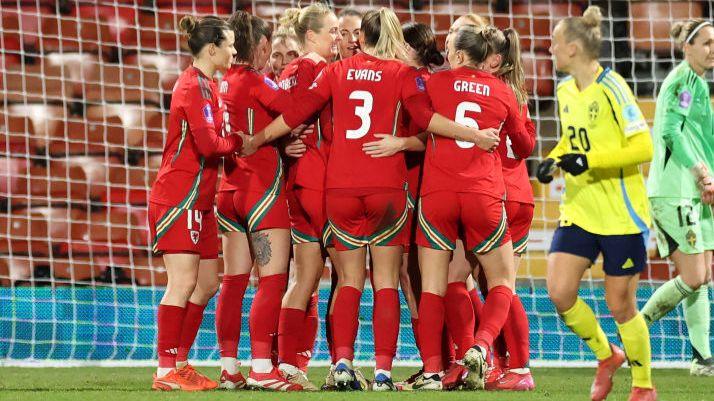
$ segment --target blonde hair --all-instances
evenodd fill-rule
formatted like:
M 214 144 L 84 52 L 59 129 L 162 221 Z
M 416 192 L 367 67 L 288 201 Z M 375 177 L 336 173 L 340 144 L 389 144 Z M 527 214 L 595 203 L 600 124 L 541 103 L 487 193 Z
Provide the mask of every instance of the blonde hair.
M 407 61 L 408 57 L 405 47 L 405 42 L 400 22 L 395 13 L 390 9 L 382 7 L 378 10 L 371 11 L 366 14 L 362 20 L 361 29 L 364 34 L 366 48 L 362 50 L 376 57 L 386 59 L 396 59 Z
M 469 21 L 469 25 L 471 25 L 479 27 L 486 26 L 487 24 L 487 20 L 481 16 L 477 14 L 473 13 L 467 13 L 460 17 L 465 19 Z
M 602 14 L 600 8 L 596 6 L 589 6 L 584 12 L 582 17 L 568 17 L 562 20 L 565 31 L 565 36 L 569 42 L 577 40 L 582 44 L 583 50 L 586 56 L 592 60 L 598 59 L 600 54 L 602 39 L 601 25 L 602 19 Z
M 703 27 L 707 25 L 712 26 L 712 25 L 709 21 L 701 19 L 691 19 L 686 21 L 678 21 L 673 24 L 670 31 L 670 35 L 677 45 L 681 48 L 686 44 L 691 44 Z
M 508 28 L 502 31 L 505 41 L 500 49 L 500 53 L 502 56 L 502 61 L 501 66 L 495 75 L 501 77 L 512 89 L 519 104 L 522 105 L 526 104 L 528 100 L 528 94 L 525 88 L 525 76 L 523 64 L 521 56 L 520 39 L 516 30 L 512 28 Z
M 323 20 L 324 16 L 334 13 L 329 7 L 323 3 L 314 3 L 301 9 L 297 8 L 287 9 L 280 19 L 280 26 L 293 30 L 300 44 L 304 45 L 307 32 L 311 30 L 318 33 L 324 27 Z

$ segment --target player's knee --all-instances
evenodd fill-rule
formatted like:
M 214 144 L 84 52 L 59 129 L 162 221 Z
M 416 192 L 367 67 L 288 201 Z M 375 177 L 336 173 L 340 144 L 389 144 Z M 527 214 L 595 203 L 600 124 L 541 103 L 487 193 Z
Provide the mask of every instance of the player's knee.
M 172 283 L 168 286 L 166 291 L 168 296 L 179 299 L 188 300 L 193 293 L 196 287 L 196 280 L 194 279 L 186 278 L 188 279 L 177 282 Z
M 561 313 L 570 309 L 575 302 L 578 295 L 573 295 L 570 291 L 566 291 L 563 287 L 553 283 L 549 282 L 547 285 L 548 294 L 557 311 Z
M 607 304 L 610 311 L 615 321 L 621 324 L 627 322 L 633 318 L 637 313 L 637 309 L 635 304 L 633 300 L 625 299 L 621 299 L 615 300 L 607 299 Z
M 694 291 L 698 290 L 701 286 L 707 283 L 707 278 L 705 273 L 700 274 L 682 274 L 682 281 L 689 287 Z

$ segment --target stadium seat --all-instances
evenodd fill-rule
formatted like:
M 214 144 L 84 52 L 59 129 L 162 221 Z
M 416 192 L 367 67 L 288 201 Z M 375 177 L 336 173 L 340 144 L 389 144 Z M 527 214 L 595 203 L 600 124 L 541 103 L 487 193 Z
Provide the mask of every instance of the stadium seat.
M 72 225 L 72 242 L 60 248 L 64 253 L 97 254 L 127 255 L 141 240 L 141 227 L 134 217 L 124 211 L 111 209 L 106 209 L 102 211 L 89 213 L 88 222 L 79 222 Z
M 18 33 L 20 36 L 20 40 L 24 49 L 29 52 L 35 52 L 38 48 L 39 34 L 42 17 L 40 16 L 53 14 L 53 7 L 42 5 L 38 6 L 35 2 L 27 2 L 18 7 L 16 3 L 12 5 L 4 5 L 0 8 L 0 12 L 3 32 Z
M 665 56 L 672 56 L 673 44 L 669 34 L 671 26 L 670 20 L 685 20 L 691 18 L 703 18 L 703 4 L 699 2 L 692 2 L 677 1 L 673 2 L 634 2 L 630 4 L 631 24 L 631 37 L 634 49 Z
M 109 168 L 109 176 L 108 191 L 103 192 L 100 197 L 100 200 L 107 203 L 118 204 L 146 205 L 148 201 L 148 191 L 151 185 L 150 179 L 152 178 L 142 166 L 136 166 L 116 165 Z
M 76 257 L 70 259 L 52 259 L 50 262 L 50 270 L 52 275 L 59 283 L 74 284 L 94 284 L 95 279 L 101 277 L 106 267 L 91 258 L 83 259 Z
M 33 213 L 27 209 L 23 209 L 12 213 L 13 214 L 0 213 L 0 235 L 3 239 L 0 242 L 0 254 L 17 255 L 32 255 L 45 256 L 50 255 L 50 243 L 48 233 L 48 226 L 44 216 L 38 213 Z
M 122 139 L 120 142 L 110 141 L 111 144 L 117 143 L 125 147 L 145 149 L 148 138 L 150 126 L 149 122 L 162 115 L 159 109 L 143 107 L 139 105 L 131 104 L 107 104 L 99 106 L 91 106 L 87 108 L 87 117 L 89 121 L 102 125 L 106 125 L 112 129 L 122 132 Z M 159 118 L 158 123 L 160 124 L 162 120 Z M 155 126 L 150 129 L 155 130 Z M 120 154 L 122 150 L 118 150 Z
M 95 121 L 86 121 L 76 116 L 71 116 L 57 129 L 51 132 L 50 142 L 48 152 L 51 156 L 80 155 L 97 155 L 114 154 L 119 155 L 124 153 L 124 133 L 122 128 L 117 124 L 109 124 L 99 123 Z
M 148 152 L 162 152 L 163 150 L 165 133 L 168 131 L 168 114 L 164 113 L 155 114 L 147 123 L 146 142 L 144 146 Z
M 526 52 L 522 53 L 522 59 L 524 71 L 526 78 L 525 86 L 530 96 L 549 97 L 554 95 L 554 75 L 552 59 L 549 53 L 541 50 L 536 52 Z
M 533 2 L 525 3 L 517 3 L 512 5 L 510 14 L 494 14 L 493 19 L 493 24 L 502 29 L 512 27 L 516 29 L 521 38 L 521 44 L 523 51 L 546 50 L 550 47 L 550 39 L 552 31 L 558 21 L 568 16 L 581 16 L 583 11 L 581 4 L 568 2 L 546 4 Z
M 191 64 L 191 57 L 179 54 L 164 54 L 138 53 L 127 55 L 123 60 L 125 64 L 134 65 L 138 65 L 143 68 L 155 71 L 159 74 L 162 89 L 167 92 L 171 91 L 176 80 L 181 72 Z
M 49 65 L 40 61 L 36 64 L 29 64 L 9 65 L 0 75 L 0 96 L 4 97 L 10 103 L 25 103 L 64 104 L 71 93 L 70 81 L 63 78 L 61 67 Z
M 3 70 L 6 65 L 16 65 L 22 63 L 23 55 L 20 35 L 17 33 L 0 30 L 0 46 L 3 50 L 0 61 L 2 63 L 0 66 Z
M 26 158 L 13 157 L 0 157 L 0 198 L 10 198 L 12 195 L 24 191 L 20 188 L 21 182 L 23 186 L 27 177 L 30 164 L 30 160 Z
M 40 104 L 13 104 L 8 107 L 9 114 L 20 117 L 27 120 L 26 129 L 22 134 L 28 136 L 32 147 L 43 148 L 48 147 L 51 139 L 57 131 L 61 131 L 64 126 L 64 121 L 67 117 L 68 112 L 63 106 Z
M 160 101 L 159 86 L 159 76 L 156 71 L 144 70 L 137 66 L 99 63 L 92 66 L 91 70 L 83 88 L 85 101 L 94 105 L 101 105 L 107 103 L 133 103 L 158 105 Z
M 234 4 L 233 0 L 213 0 L 206 2 L 197 2 L 189 0 L 156 0 L 155 3 L 156 7 L 161 11 L 166 10 L 174 10 L 181 16 L 188 14 L 209 15 L 221 14 L 226 15 L 232 13 Z
M 166 286 L 168 279 L 162 257 L 158 256 L 140 257 L 135 256 L 123 263 L 114 263 L 114 266 L 123 269 L 126 276 L 130 278 L 137 286 Z
M 10 286 L 11 281 L 10 278 L 10 268 L 8 265 L 8 258 L 0 258 L 0 287 L 6 287 Z
M 159 50 L 166 51 L 175 51 L 188 49 L 186 36 L 179 33 L 178 22 L 183 15 L 178 15 L 172 12 L 160 10 L 154 13 L 143 11 L 138 14 L 138 29 L 133 27 L 128 28 L 127 32 L 124 36 L 126 41 L 121 44 L 128 50 L 133 50 L 146 52 Z
M 33 263 L 34 257 L 31 258 L 26 256 L 14 255 L 10 258 L 0 257 L 0 286 L 4 286 L 17 285 L 23 282 L 31 281 L 33 277 Z
M 33 125 L 24 113 L 13 113 L 14 110 L 4 110 L 0 109 L 0 153 L 7 154 L 12 154 L 20 156 L 28 154 L 35 144 L 33 140 L 34 138 Z
M 51 66 L 60 68 L 63 78 L 71 87 L 71 92 L 67 93 L 68 98 L 71 95 L 80 98 L 82 97 L 84 81 L 90 77 L 90 73 L 93 66 L 99 63 L 98 55 L 86 53 L 50 53 L 43 57 L 44 62 Z
M 40 50 L 45 53 L 53 52 L 70 53 L 78 52 L 103 54 L 108 53 L 111 42 L 108 25 L 97 19 L 97 15 L 83 15 L 75 12 L 71 15 L 46 15 L 42 17 L 40 44 Z
M 71 240 L 71 223 L 74 221 L 81 221 L 86 220 L 86 212 L 80 209 L 64 207 L 34 207 L 27 210 L 34 215 L 42 216 L 47 223 L 48 231 L 48 236 L 51 242 L 55 244 Z

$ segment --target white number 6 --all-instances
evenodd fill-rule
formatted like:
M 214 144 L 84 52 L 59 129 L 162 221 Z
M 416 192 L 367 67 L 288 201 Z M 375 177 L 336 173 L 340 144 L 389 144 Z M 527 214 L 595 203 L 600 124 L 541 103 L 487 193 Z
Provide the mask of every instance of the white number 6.
M 479 129 L 478 122 L 474 119 L 466 116 L 466 112 L 482 112 L 481 108 L 479 104 L 471 102 L 462 102 L 457 105 L 455 116 L 455 122 L 465 126 L 474 128 Z M 460 148 L 467 149 L 474 147 L 475 143 L 467 141 L 462 141 L 456 140 L 455 142 Z

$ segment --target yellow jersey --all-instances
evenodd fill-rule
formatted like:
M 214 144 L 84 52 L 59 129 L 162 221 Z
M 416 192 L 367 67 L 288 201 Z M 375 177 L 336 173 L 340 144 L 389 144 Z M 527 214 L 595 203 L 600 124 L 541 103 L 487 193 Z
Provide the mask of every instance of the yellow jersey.
M 649 135 L 649 128 L 630 89 L 624 79 L 614 71 L 600 67 L 595 81 L 582 91 L 578 89 L 574 79 L 570 76 L 563 79 L 557 86 L 557 99 L 562 136 L 558 144 L 548 156 L 556 160 L 565 153 L 583 153 L 596 152 L 600 154 L 614 151 L 626 146 L 628 137 L 643 133 Z M 565 172 L 565 191 L 560 206 L 560 225 L 565 226 L 574 224 L 593 234 L 606 235 L 620 235 L 646 232 L 651 222 L 644 179 L 639 165 L 620 168 L 591 168 L 576 177 Z

